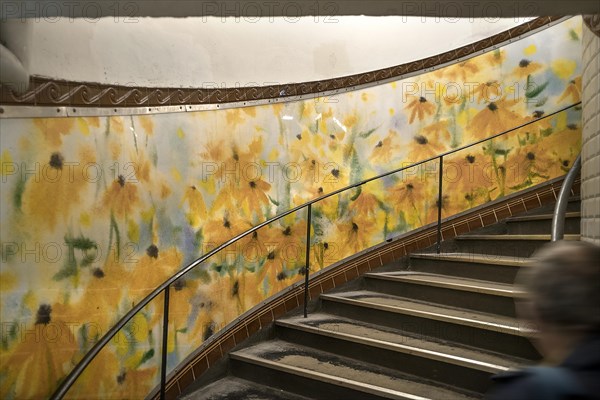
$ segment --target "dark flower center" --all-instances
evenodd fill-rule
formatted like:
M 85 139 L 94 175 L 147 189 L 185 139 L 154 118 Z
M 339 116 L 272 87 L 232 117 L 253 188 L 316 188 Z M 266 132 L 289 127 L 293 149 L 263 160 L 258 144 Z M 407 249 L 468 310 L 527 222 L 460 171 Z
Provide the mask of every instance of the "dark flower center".
M 475 156 L 471 155 L 467 155 L 466 158 L 467 161 L 472 164 L 475 160 Z
M 569 166 L 569 160 L 563 160 L 562 163 L 562 165 L 566 167 Z
M 256 231 L 254 231 L 252 235 L 252 239 L 254 239 L 254 240 L 258 239 L 258 232 Z
M 146 252 L 148 256 L 154 258 L 158 258 L 159 250 L 158 248 L 154 243 L 147 248 Z
M 297 134 L 299 135 L 296 135 L 296 138 L 299 140 L 303 139 L 302 138 L 301 134 Z
M 539 118 L 543 116 L 545 113 L 545 112 L 541 110 L 537 110 L 535 111 L 534 111 L 533 115 L 535 118 Z
M 117 383 L 121 385 L 122 384 L 124 383 L 126 376 L 126 371 L 121 372 L 117 377 Z
M 568 124 L 567 127 L 568 129 L 573 130 L 577 130 L 577 124 Z
M 493 102 L 492 102 L 487 106 L 490 111 L 496 111 L 498 109 L 497 105 Z
M 49 323 L 51 319 L 50 316 L 52 309 L 50 305 L 46 304 L 43 304 L 39 306 L 39 307 L 36 314 L 36 320 L 35 324 L 43 324 L 45 325 Z
M 290 236 L 292 232 L 291 229 L 292 228 L 288 226 L 283 232 L 283 235 Z
M 330 134 L 330 138 L 335 140 L 337 138 L 332 134 Z
M 331 172 L 332 175 L 337 178 L 338 176 L 339 178 L 339 171 L 340 173 L 339 169 L 333 169 Z
M 268 253 L 267 258 L 267 259 L 271 260 L 275 259 L 275 253 L 276 252 L 272 251 Z
M 102 278 L 106 275 L 105 274 L 102 269 L 98 268 L 95 268 L 93 271 L 93 276 L 97 278 Z
M 212 321 L 211 322 L 206 328 L 203 335 L 203 340 L 206 340 L 211 337 L 214 333 L 214 329 Z
M 313 159 L 312 158 L 311 163 L 313 166 L 316 164 L 316 161 Z
M 467 201 L 472 201 L 473 199 L 472 195 L 469 193 L 468 193 L 464 196 Z
M 231 225 L 228 219 L 226 217 L 224 220 L 223 226 L 228 229 L 230 229 Z
M 353 222 L 352 225 L 352 231 L 357 232 L 359 228 L 357 224 Z
M 412 190 L 414 189 L 414 185 L 410 183 L 406 185 L 407 190 L 411 191 Z
M 195 191 L 196 190 L 197 190 L 196 186 L 194 185 L 190 187 L 192 188 L 191 189 Z
M 123 187 L 124 187 L 125 183 L 125 179 L 123 175 L 119 175 L 117 180 L 120 186 Z
M 318 192 L 319 194 L 323 193 L 323 188 L 321 187 L 318 188 Z
M 324 242 L 323 246 L 326 251 L 329 247 L 329 246 L 328 242 Z
M 64 160 L 63 156 L 60 153 L 56 152 L 51 154 L 49 165 L 53 168 L 61 170 L 63 166 Z
M 250 181 L 249 184 L 252 189 L 256 188 L 256 183 L 254 181 Z
M 528 160 L 534 160 L 535 158 L 535 156 L 533 152 L 528 152 L 526 156 Z
M 423 97 L 422 95 L 419 99 L 419 102 L 423 103 L 428 101 L 427 100 L 425 97 Z
M 282 280 L 286 279 L 286 275 L 285 272 L 281 271 L 283 272 L 278 273 L 276 278 L 277 278 L 278 281 L 282 281 Z
M 414 137 L 414 138 L 417 143 L 421 145 L 424 145 L 428 143 L 428 139 L 425 137 L 421 135 L 418 135 Z
M 526 59 L 522 59 L 519 63 L 519 67 L 524 68 L 525 68 L 532 62 Z
M 376 146 L 377 147 L 382 147 L 383 145 L 382 141 L 379 141 Z
M 184 288 L 186 287 L 186 281 L 184 278 L 180 278 L 176 280 L 173 285 L 176 291 L 180 291 Z
M 239 291 L 239 282 L 240 281 L 236 280 L 233 285 L 231 290 L 232 296 L 234 296 L 238 295 Z
M 236 151 L 235 153 L 234 151 L 233 156 L 233 158 L 235 161 L 239 161 L 239 156 Z

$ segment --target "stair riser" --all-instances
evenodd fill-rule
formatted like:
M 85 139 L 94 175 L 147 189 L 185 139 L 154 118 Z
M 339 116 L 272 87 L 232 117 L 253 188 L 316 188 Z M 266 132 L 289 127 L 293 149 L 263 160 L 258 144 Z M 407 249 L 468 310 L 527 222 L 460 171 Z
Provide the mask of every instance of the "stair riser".
M 514 298 L 452 289 L 440 287 L 423 285 L 412 283 L 385 280 L 366 277 L 365 280 L 366 290 L 403 297 L 410 300 L 418 300 L 444 305 L 478 311 L 488 312 L 511 317 L 516 317 L 514 302 Z
M 491 373 L 472 368 L 469 368 L 419 356 L 371 346 L 331 337 L 284 327 L 277 326 L 277 334 L 281 339 L 316 348 L 348 357 L 400 371 L 405 373 L 440 382 L 469 391 L 484 393 L 490 388 L 491 381 L 490 379 Z
M 507 221 L 506 224 L 508 234 L 549 234 L 551 230 L 552 221 L 548 219 L 543 220 L 517 221 Z M 564 234 L 580 234 L 580 218 L 576 217 L 571 218 L 566 218 L 565 223 L 565 227 Z
M 324 299 L 323 304 L 324 312 L 336 315 L 359 320 L 364 322 L 388 327 L 416 334 L 448 341 L 452 341 L 476 348 L 480 348 L 503 354 L 507 354 L 522 358 L 536 360 L 540 357 L 538 353 L 528 339 L 524 337 L 456 323 L 435 320 L 423 317 L 396 313 L 353 305 Z
M 474 254 L 486 254 L 492 257 L 496 255 L 512 257 L 518 259 L 528 258 L 532 256 L 534 252 L 550 241 L 534 240 L 497 240 L 463 239 L 454 241 L 442 246 L 442 252 L 456 252 Z
M 410 270 L 415 271 L 467 278 L 482 280 L 501 283 L 514 283 L 519 267 L 469 262 L 464 262 L 444 260 L 435 260 L 416 258 L 411 258 L 410 263 Z
M 281 371 L 263 366 L 244 362 L 236 359 L 231 359 L 231 370 L 233 375 L 247 380 L 304 396 L 313 399 L 331 400 L 332 399 L 350 399 L 381 400 L 383 397 L 320 381 L 307 378 L 283 371 Z

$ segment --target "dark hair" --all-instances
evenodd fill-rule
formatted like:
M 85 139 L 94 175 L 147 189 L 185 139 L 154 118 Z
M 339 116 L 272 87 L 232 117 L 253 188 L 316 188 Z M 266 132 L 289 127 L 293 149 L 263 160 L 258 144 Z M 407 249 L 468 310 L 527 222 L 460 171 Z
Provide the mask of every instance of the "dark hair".
M 544 246 L 534 255 L 534 262 L 525 274 L 524 285 L 532 303 L 533 309 L 542 321 L 552 324 L 557 327 L 581 329 L 588 331 L 600 330 L 600 247 L 587 242 L 573 241 L 557 241 Z

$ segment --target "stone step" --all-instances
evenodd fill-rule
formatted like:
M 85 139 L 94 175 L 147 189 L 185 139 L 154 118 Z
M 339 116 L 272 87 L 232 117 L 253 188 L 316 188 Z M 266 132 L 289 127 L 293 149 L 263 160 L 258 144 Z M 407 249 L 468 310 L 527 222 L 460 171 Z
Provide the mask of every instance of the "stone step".
M 227 400 L 238 399 L 267 400 L 309 400 L 309 398 L 284 391 L 275 389 L 271 387 L 262 385 L 239 378 L 228 376 L 212 383 L 187 395 L 180 397 L 181 400 Z
M 317 399 L 395 399 L 410 400 L 433 399 L 470 399 L 480 397 L 475 394 L 463 393 L 390 369 L 327 352 L 279 340 L 271 340 L 230 354 L 233 373 L 246 379 L 262 383 L 266 382 L 271 386 L 282 387 L 305 396 Z
M 443 253 L 439 254 L 431 253 L 416 253 L 410 255 L 410 270 L 412 271 L 446 275 L 450 276 L 502 283 L 513 283 L 520 268 L 529 266 L 529 258 L 517 258 L 509 256 L 504 256 L 470 253 Z
M 442 340 L 451 341 L 472 347 L 531 360 L 539 359 L 538 353 L 527 338 L 535 334 L 535 330 L 515 318 L 417 301 L 391 295 L 363 290 L 321 295 L 323 312 L 354 319 L 364 322 L 380 325 Z
M 306 318 L 300 317 L 291 317 L 277 321 L 277 336 L 284 340 L 308 346 L 371 363 L 398 370 L 402 372 L 480 393 L 485 393 L 489 388 L 491 383 L 490 376 L 524 364 L 526 361 L 476 350 L 453 343 L 443 342 L 397 330 L 323 313 L 317 313 Z
M 516 317 L 514 298 L 523 295 L 514 289 L 513 285 L 503 283 L 499 283 L 418 272 L 402 272 L 369 273 L 365 275 L 365 290 L 400 296 L 404 298 L 425 301 L 431 303 L 480 311 L 488 311 L 496 314 Z

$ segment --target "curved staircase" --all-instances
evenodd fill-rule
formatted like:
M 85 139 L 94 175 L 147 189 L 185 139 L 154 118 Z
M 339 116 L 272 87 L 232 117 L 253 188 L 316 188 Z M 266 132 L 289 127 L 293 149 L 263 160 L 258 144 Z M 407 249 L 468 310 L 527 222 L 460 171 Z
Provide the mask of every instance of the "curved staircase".
M 527 337 L 535 332 L 516 318 L 514 300 L 520 294 L 513 284 L 520 268 L 531 268 L 527 261 L 535 250 L 550 240 L 552 207 L 545 207 L 443 242 L 441 254 L 436 254 L 433 248 L 411 255 L 403 262 L 390 264 L 321 296 L 315 310 L 306 318 L 295 312 L 275 321 L 272 329 L 258 338 L 250 339 L 231 352 L 226 366 L 196 381 L 181 398 L 187 399 L 412 399 L 462 399 L 481 398 L 490 387 L 490 375 L 535 362 L 541 358 Z M 580 223 L 579 198 L 574 198 L 569 201 L 565 227 L 565 240 L 578 240 Z

